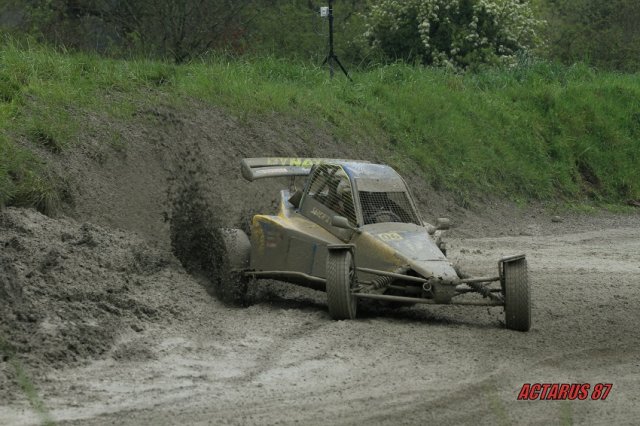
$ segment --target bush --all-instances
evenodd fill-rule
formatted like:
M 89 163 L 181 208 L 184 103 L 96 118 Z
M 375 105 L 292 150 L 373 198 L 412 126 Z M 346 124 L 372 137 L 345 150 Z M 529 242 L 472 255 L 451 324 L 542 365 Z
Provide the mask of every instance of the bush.
M 427 65 L 443 66 L 461 69 L 473 68 L 483 64 L 493 64 L 514 62 L 517 52 L 527 52 L 538 42 L 537 30 L 541 22 L 535 18 L 528 2 L 521 0 L 409 0 L 403 1 L 383 0 L 372 5 L 368 16 L 366 37 L 374 48 L 381 50 L 386 57 L 393 60 L 401 59 L 413 62 L 417 61 Z

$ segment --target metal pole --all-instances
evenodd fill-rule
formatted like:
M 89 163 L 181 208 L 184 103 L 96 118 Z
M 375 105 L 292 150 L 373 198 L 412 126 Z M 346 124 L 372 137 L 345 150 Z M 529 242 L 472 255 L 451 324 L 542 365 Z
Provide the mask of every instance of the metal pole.
M 335 71 L 334 66 L 334 62 L 338 65 L 347 78 L 351 81 L 353 81 L 349 75 L 346 69 L 335 54 L 334 47 L 334 27 L 333 4 L 333 0 L 328 0 L 328 4 L 329 34 L 329 50 L 328 54 L 322 63 L 323 65 L 328 63 L 330 72 L 330 78 L 333 79 Z
M 333 0 L 329 0 L 329 49 L 328 59 L 330 74 L 330 78 L 333 79 L 334 75 L 334 66 L 333 62 L 334 56 L 334 28 L 333 5 Z
M 468 306 L 504 306 L 504 302 L 492 301 L 452 301 L 449 303 L 439 303 L 432 299 L 387 295 L 381 294 L 359 293 L 353 293 L 352 291 L 351 296 L 360 299 L 369 299 L 393 302 L 425 304 L 444 304 Z

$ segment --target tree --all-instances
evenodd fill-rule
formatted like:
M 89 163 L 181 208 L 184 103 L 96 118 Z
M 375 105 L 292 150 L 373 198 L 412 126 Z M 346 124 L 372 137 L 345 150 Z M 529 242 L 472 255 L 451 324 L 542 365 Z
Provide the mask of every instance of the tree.
M 567 63 L 583 61 L 602 68 L 626 71 L 635 71 L 640 70 L 640 3 L 636 0 L 612 0 L 604 2 L 599 0 L 546 0 L 541 2 L 541 11 L 549 23 L 546 29 L 546 36 L 549 40 L 547 54 L 552 58 Z
M 371 9 L 367 17 L 367 29 L 366 36 L 373 48 L 378 50 L 387 58 L 393 60 L 399 59 L 413 62 L 418 61 L 426 65 L 443 66 L 460 69 L 468 69 L 484 64 L 494 64 L 512 61 L 517 53 L 530 50 L 539 40 L 537 32 L 541 22 L 535 18 L 528 0 L 380 0 L 371 4 Z
M 213 48 L 225 47 L 237 43 L 244 35 L 246 22 L 251 18 L 244 13 L 251 0 L 118 0 L 109 15 L 109 19 L 122 31 L 122 36 L 127 40 L 134 43 L 142 51 L 170 57 L 177 63 L 184 62 Z
M 121 53 L 125 51 L 152 56 L 168 57 L 178 63 L 186 61 L 215 47 L 227 46 L 241 39 L 249 15 L 245 13 L 248 5 L 254 0 L 12 0 L 12 10 L 22 11 L 21 27 L 26 31 L 54 44 L 82 50 L 93 50 L 103 53 Z
M 28 34 L 50 43 L 76 49 L 104 51 L 109 38 L 104 36 L 108 32 L 102 20 L 104 0 L 7 0 L 5 7 L 6 13 L 13 16 L 10 30 L 15 34 Z
M 319 9 L 327 0 L 0 0 L 0 25 L 17 35 L 19 29 L 46 42 L 70 49 L 89 51 L 115 56 L 139 55 L 167 58 L 179 63 L 187 61 L 210 50 L 223 49 L 241 53 L 249 51 L 321 61 L 327 52 L 327 20 L 320 17 Z M 364 31 L 363 14 L 367 8 L 366 2 L 359 0 L 338 0 L 335 5 L 336 51 L 345 63 L 361 61 L 367 50 L 365 44 L 361 42 L 361 35 Z

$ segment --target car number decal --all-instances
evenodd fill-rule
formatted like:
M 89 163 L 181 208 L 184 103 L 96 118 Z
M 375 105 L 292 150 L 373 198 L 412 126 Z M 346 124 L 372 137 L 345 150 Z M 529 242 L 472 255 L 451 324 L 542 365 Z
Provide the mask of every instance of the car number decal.
M 396 232 L 389 232 L 385 233 L 377 234 L 378 238 L 382 239 L 381 240 L 386 242 L 391 241 L 399 241 L 404 239 L 403 236 Z

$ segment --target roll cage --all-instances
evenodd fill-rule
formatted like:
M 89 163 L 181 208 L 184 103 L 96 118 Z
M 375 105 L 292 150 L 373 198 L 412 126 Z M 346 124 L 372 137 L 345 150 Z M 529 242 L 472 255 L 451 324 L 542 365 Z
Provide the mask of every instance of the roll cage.
M 383 222 L 399 222 L 423 225 L 409 191 L 402 179 L 400 186 L 396 181 L 393 187 L 388 187 L 394 191 L 377 191 L 370 184 L 365 186 L 366 191 L 359 189 L 358 180 L 347 165 L 325 163 L 312 166 L 299 205 L 299 211 L 306 217 L 334 233 L 335 227 L 331 226 L 331 218 L 336 215 L 346 217 L 351 225 L 356 227 Z M 342 184 L 343 193 L 339 191 Z M 381 188 L 385 189 L 382 183 Z

